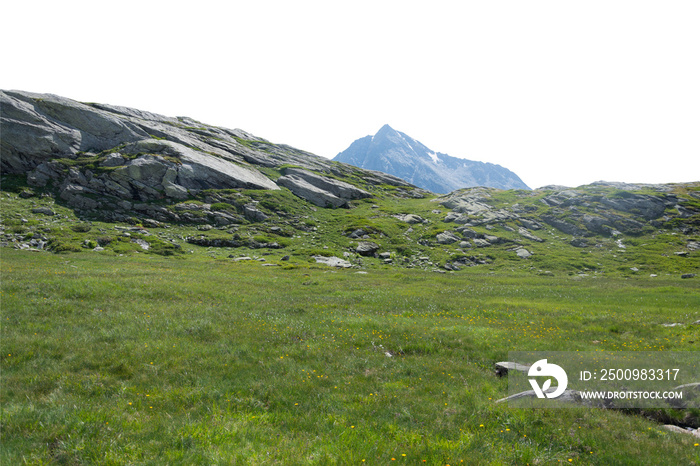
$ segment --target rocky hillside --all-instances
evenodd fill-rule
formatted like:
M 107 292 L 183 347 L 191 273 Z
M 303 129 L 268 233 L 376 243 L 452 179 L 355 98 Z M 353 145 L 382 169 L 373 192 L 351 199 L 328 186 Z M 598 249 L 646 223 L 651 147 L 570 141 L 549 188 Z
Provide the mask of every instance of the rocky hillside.
M 358 176 L 371 185 L 387 184 L 412 188 L 408 183 L 392 176 L 355 169 L 287 146 L 274 144 L 241 131 L 210 126 L 184 117 L 172 118 L 134 109 L 102 104 L 86 104 L 57 96 L 15 91 L 0 91 L 2 114 L 1 168 L 3 173 L 27 175 L 29 185 L 37 187 L 51 185 L 57 189 L 59 197 L 72 207 L 85 211 L 112 212 L 115 220 L 132 211 L 136 202 L 185 200 L 206 189 L 251 189 L 276 190 L 283 186 L 298 196 L 319 206 L 343 207 L 351 200 L 370 196 L 365 192 L 336 178 Z
M 273 143 L 241 131 L 215 127 L 184 118 L 172 118 L 120 107 L 81 103 L 55 96 L 9 91 L 1 92 L 1 192 L 0 246 L 57 253 L 194 255 L 219 260 L 259 261 L 262 265 L 297 267 L 319 263 L 325 266 L 365 269 L 376 267 L 417 268 L 445 273 L 471 270 L 566 274 L 576 278 L 603 276 L 607 274 L 691 276 L 700 269 L 700 183 L 665 185 L 635 185 L 603 182 L 576 188 L 551 186 L 535 190 L 501 190 L 493 188 L 466 188 L 439 197 L 395 177 L 327 160 L 297 149 Z
M 505 168 L 495 164 L 474 161 L 452 157 L 446 154 L 434 152 L 418 141 L 405 134 L 385 125 L 373 136 L 367 136 L 355 141 L 344 151 L 338 154 L 333 160 L 350 164 L 359 167 L 391 174 L 427 190 L 437 193 L 447 193 L 461 188 L 481 186 L 503 189 L 529 189 L 516 174 Z

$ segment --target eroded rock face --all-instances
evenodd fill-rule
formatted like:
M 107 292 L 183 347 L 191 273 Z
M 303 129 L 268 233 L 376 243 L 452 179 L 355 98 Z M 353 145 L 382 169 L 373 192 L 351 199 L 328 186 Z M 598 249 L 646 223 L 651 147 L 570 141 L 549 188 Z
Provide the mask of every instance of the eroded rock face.
M 287 168 L 284 175 L 276 181 L 279 185 L 286 187 L 296 195 L 320 207 L 344 207 L 348 205 L 348 201 L 353 200 L 371 197 L 371 194 L 350 184 L 301 169 L 295 168 Z
M 164 176 L 163 183 L 168 184 L 175 184 L 187 189 L 218 189 L 235 188 L 266 189 L 275 190 L 279 188 L 275 183 L 256 170 L 246 168 L 223 159 L 211 156 L 174 142 L 150 139 L 146 139 L 130 145 L 122 151 L 126 154 L 136 154 L 144 152 L 163 155 L 175 158 L 179 162 L 177 167 L 170 167 L 171 171 Z M 136 161 L 126 165 L 130 171 L 135 169 Z M 133 174 L 143 173 L 140 166 Z M 143 166 L 146 162 L 138 162 Z M 157 160 L 159 164 L 163 160 Z
M 80 151 L 101 151 L 113 148 L 118 145 L 149 137 L 148 133 L 135 125 L 84 104 L 54 95 L 35 94 L 21 91 L 0 92 L 0 104 L 3 110 L 1 119 L 3 136 L 0 147 L 2 151 L 1 168 L 10 173 L 25 173 L 42 163 L 58 156 L 71 157 Z
M 113 196 L 117 198 L 142 201 L 165 198 L 185 199 L 198 190 L 214 188 L 280 189 L 260 168 L 275 168 L 292 163 L 302 168 L 288 170 L 282 182 L 299 196 L 317 205 L 335 207 L 346 206 L 348 201 L 371 196 L 366 191 L 328 176 L 314 174 L 310 170 L 340 176 L 357 175 L 368 184 L 388 184 L 405 189 L 405 197 L 422 197 L 425 192 L 402 180 L 382 173 L 366 171 L 317 156 L 285 145 L 275 144 L 242 131 L 210 126 L 185 117 L 174 118 L 135 109 L 104 104 L 82 103 L 59 96 L 18 91 L 0 91 L 2 138 L 0 142 L 0 171 L 11 174 L 28 174 L 30 184 L 43 187 L 50 181 L 56 186 L 61 186 L 61 197 L 70 200 L 71 206 L 83 208 L 100 208 L 101 201 L 80 199 L 88 195 Z M 68 167 L 74 167 L 79 173 L 69 172 Z
M 75 168 L 66 169 L 57 162 L 44 162 L 28 173 L 28 182 L 35 186 L 44 186 L 52 179 L 60 183 L 59 196 L 73 207 L 85 210 L 100 208 L 100 200 L 90 199 L 90 195 L 105 195 L 129 201 L 147 201 L 167 198 L 183 200 L 203 189 L 225 189 L 238 188 L 279 190 L 276 184 L 258 172 L 215 157 L 205 155 L 174 142 L 149 139 L 135 142 L 122 148 L 120 155 L 111 154 L 103 162 L 107 162 L 107 170 L 89 170 L 81 171 Z

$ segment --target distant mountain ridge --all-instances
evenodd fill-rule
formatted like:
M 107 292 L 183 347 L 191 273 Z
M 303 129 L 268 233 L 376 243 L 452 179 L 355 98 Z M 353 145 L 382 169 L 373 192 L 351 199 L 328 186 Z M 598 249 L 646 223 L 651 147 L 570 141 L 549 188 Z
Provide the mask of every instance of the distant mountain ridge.
M 433 192 L 444 194 L 461 188 L 481 186 L 503 189 L 530 189 L 515 173 L 499 165 L 463 159 L 433 151 L 418 141 L 403 133 L 395 130 L 388 125 L 384 125 L 374 136 L 366 136 L 355 141 L 344 151 L 339 153 L 333 160 L 353 165 L 362 168 L 383 172 L 400 178 L 410 183 Z

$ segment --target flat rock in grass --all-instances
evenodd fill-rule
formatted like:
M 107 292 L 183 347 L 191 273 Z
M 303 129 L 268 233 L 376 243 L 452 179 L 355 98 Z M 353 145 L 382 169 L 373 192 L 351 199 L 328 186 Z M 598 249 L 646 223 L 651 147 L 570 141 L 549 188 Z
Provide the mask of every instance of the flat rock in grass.
M 54 216 L 55 212 L 51 209 L 46 207 L 40 207 L 32 209 L 32 213 L 42 214 L 45 215 L 50 216 Z
M 530 240 L 537 242 L 544 242 L 543 238 L 538 237 L 530 232 L 525 228 L 524 227 L 520 227 L 518 231 L 519 234 L 524 237 Z
M 315 262 L 323 264 L 334 267 L 347 268 L 353 267 L 351 263 L 343 259 L 333 256 L 329 257 L 321 256 L 311 256 L 317 261 Z
M 147 250 L 150 248 L 150 244 L 146 241 L 141 239 L 132 239 L 132 242 L 136 244 L 142 248 L 143 250 Z
M 413 224 L 424 223 L 425 219 L 417 215 L 413 214 L 398 214 L 393 216 L 398 219 L 398 220 L 409 224 Z
M 674 425 L 664 425 L 663 427 L 667 430 L 672 432 L 688 434 L 700 438 L 700 429 L 687 429 Z
M 515 250 L 515 251 L 518 257 L 522 259 L 526 259 L 532 256 L 532 253 L 527 250 L 528 249 L 523 248 L 519 248 Z
M 578 392 L 574 390 L 565 390 L 564 393 L 556 398 L 557 401 L 562 402 L 581 404 L 586 404 Z M 537 396 L 534 390 L 530 390 L 522 392 L 497 400 L 495 403 L 501 403 L 526 398 L 536 398 Z M 558 387 L 552 387 L 544 391 L 544 393 L 550 393 L 555 391 Z
M 505 376 L 508 372 L 512 370 L 520 372 L 527 374 L 530 368 L 530 366 L 525 365 L 514 362 L 506 361 L 502 361 L 500 362 L 496 362 L 495 365 L 496 374 L 499 376 Z

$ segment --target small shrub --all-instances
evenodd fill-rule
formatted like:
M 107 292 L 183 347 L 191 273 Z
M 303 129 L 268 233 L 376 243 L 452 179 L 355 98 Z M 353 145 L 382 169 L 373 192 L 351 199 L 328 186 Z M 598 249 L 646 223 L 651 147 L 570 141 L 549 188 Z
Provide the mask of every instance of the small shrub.
M 91 224 L 83 223 L 81 224 L 72 225 L 71 228 L 74 232 L 85 233 L 90 231 L 92 227 L 91 228 Z
M 59 240 L 54 239 L 49 241 L 49 250 L 55 253 L 59 253 L 80 252 L 82 247 L 72 244 L 63 242 Z
M 99 246 L 104 247 L 110 244 L 113 240 L 113 238 L 108 236 L 104 236 L 102 237 L 98 237 L 96 240 L 99 245 Z

